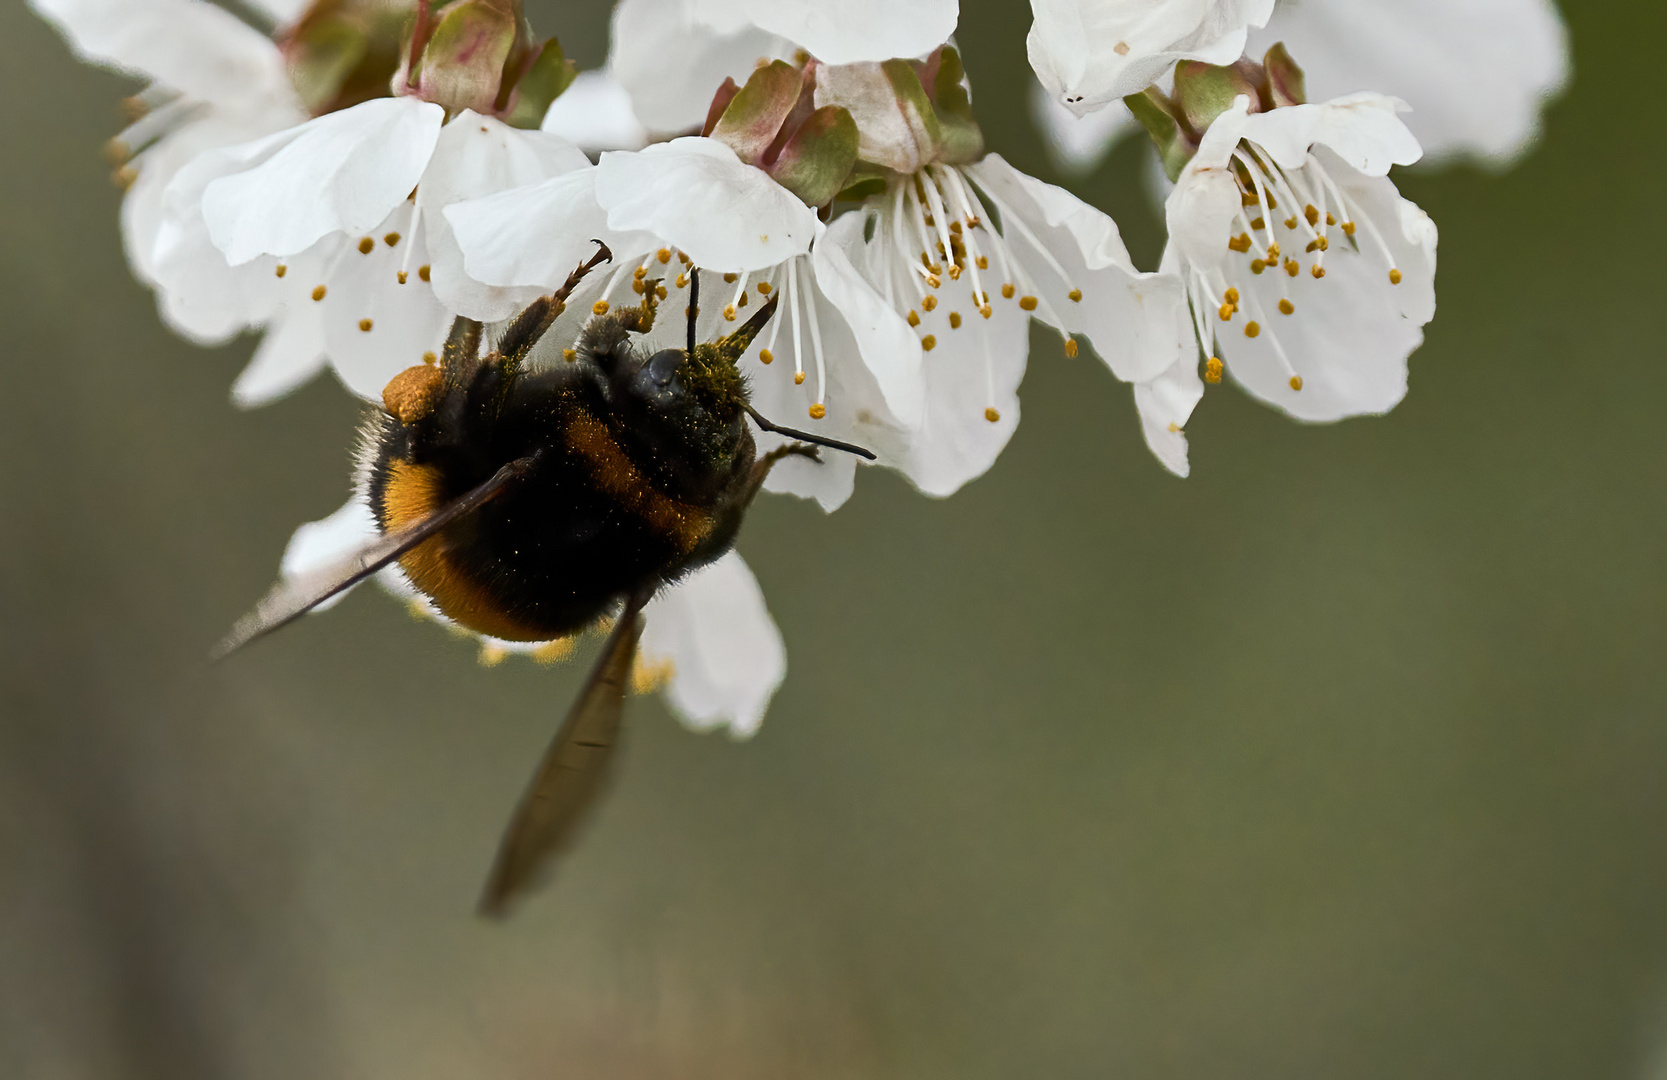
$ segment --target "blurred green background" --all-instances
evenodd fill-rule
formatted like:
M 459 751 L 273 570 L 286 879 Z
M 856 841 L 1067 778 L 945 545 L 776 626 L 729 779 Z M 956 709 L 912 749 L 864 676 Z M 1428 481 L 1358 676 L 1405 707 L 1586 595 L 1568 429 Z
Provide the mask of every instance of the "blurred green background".
M 358 407 L 331 379 L 249 415 L 226 402 L 253 339 L 205 352 L 170 336 L 124 265 L 101 146 L 132 83 L 76 64 L 52 31 L 13 0 L 0 9 L 0 318 L 6 355 L 0 452 L 0 1076 L 28 1078 L 462 1078 L 1667 1077 L 1667 584 L 1662 141 L 1650 95 L 1667 17 L 1658 2 L 1570 4 L 1576 76 L 1536 153 L 1501 178 L 1463 169 L 1400 178 L 1442 228 L 1439 306 L 1405 403 L 1387 418 L 1303 428 L 1226 387 L 1209 392 L 1191 426 L 1194 478 L 1171 479 L 1143 449 L 1127 388 L 1038 333 L 1017 437 L 992 472 L 946 502 L 873 471 L 837 515 L 774 498 L 755 510 L 741 541 L 790 647 L 790 675 L 755 741 L 690 735 L 653 699 L 636 699 L 616 788 L 556 882 L 506 926 L 477 922 L 470 909 L 507 814 L 583 674 L 581 665 L 479 667 L 472 650 L 371 589 L 217 668 L 206 648 L 267 585 L 291 529 L 340 505 Z M 992 146 L 1051 179 L 1027 111 L 1026 4 L 964 1 L 962 40 Z M 1154 263 L 1161 239 L 1134 142 L 1074 190 L 1116 214 L 1138 259 Z M 605 54 L 606 8 L 543 2 L 532 15 L 588 65 Z

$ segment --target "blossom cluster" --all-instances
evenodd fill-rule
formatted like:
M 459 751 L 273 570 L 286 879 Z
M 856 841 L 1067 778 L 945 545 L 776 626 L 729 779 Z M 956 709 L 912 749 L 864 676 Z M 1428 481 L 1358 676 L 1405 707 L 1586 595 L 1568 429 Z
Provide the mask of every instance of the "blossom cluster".
M 1390 177 L 1428 152 L 1506 165 L 1531 143 L 1540 107 L 1568 75 L 1562 23 L 1546 0 L 1035 0 L 1028 43 L 1038 115 L 1066 164 L 1092 163 L 1125 131 L 1146 130 L 1169 238 L 1157 270 L 1137 269 L 1109 215 L 988 149 L 957 46 L 958 1 L 619 0 L 606 67 L 583 72 L 534 32 L 516 0 L 249 0 L 268 25 L 255 26 L 204 0 L 30 0 L 84 58 L 146 79 L 114 144 L 126 193 L 121 223 L 131 265 L 180 335 L 209 344 L 252 329 L 265 336 L 232 392 L 243 406 L 272 401 L 329 367 L 351 392 L 375 402 L 392 376 L 437 354 L 454 316 L 498 323 L 556 284 L 602 240 L 615 262 L 585 282 L 550 338 L 570 342 L 582 317 L 650 290 L 685 296 L 700 274 L 702 334 L 710 338 L 772 296 L 778 313 L 741 362 L 761 413 L 869 449 L 927 494 L 948 495 L 989 468 L 1015 431 L 1033 321 L 1057 331 L 1067 358 L 1085 349 L 1130 388 L 1148 446 L 1169 471 L 1188 475 L 1187 423 L 1206 388 L 1228 376 L 1252 395 L 1304 421 L 1387 412 L 1406 393 L 1408 362 L 1435 310 L 1436 227 Z M 784 649 L 749 570 L 733 553 L 660 595 L 649 609 L 642 671 L 694 725 L 753 731 L 785 669 Z M 290 574 L 352 547 L 376 529 L 362 498 L 298 532 L 284 560 Z M 784 461 L 766 485 L 836 508 L 853 492 L 856 458 Z M 486 642 L 487 657 L 522 648 L 550 657 L 570 646 Z

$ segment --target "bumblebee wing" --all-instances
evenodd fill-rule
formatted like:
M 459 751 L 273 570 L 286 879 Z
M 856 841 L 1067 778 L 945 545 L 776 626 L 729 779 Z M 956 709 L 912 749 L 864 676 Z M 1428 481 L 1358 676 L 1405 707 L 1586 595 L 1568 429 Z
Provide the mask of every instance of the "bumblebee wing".
M 481 507 L 528 472 L 536 458 L 530 455 L 507 464 L 486 481 L 426 517 L 378 537 L 335 564 L 277 583 L 251 612 L 241 618 L 210 654 L 218 660 L 252 641 L 286 625 L 324 601 L 368 577 L 453 522 Z
M 570 841 L 575 828 L 598 795 L 607 774 L 622 719 L 625 690 L 643 624 L 640 613 L 647 596 L 629 600 L 583 688 L 543 758 L 504 835 L 480 903 L 480 914 L 498 918 L 507 913 L 508 904 L 524 892 L 551 858 Z

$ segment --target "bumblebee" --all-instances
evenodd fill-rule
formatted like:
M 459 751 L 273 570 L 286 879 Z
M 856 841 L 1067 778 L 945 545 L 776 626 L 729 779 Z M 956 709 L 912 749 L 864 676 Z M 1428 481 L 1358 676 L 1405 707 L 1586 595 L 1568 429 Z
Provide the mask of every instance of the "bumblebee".
M 523 309 L 483 357 L 481 323 L 458 318 L 436 364 L 411 367 L 391 380 L 362 433 L 359 481 L 382 531 L 379 538 L 326 571 L 278 584 L 231 632 L 216 651 L 221 656 L 290 621 L 396 560 L 412 584 L 456 623 L 491 637 L 536 642 L 568 636 L 619 612 L 598 660 L 509 823 L 481 902 L 483 914 L 500 915 L 567 841 L 600 787 L 622 719 L 624 692 L 642 627 L 641 610 L 657 590 L 729 551 L 747 508 L 775 462 L 794 454 L 816 458 L 818 445 L 873 458 L 865 449 L 773 424 L 754 410 L 736 363 L 775 311 L 774 297 L 732 334 L 710 343 L 696 342 L 699 272 L 691 270 L 686 347 L 647 354 L 631 337 L 650 331 L 656 316 L 656 282 L 646 282 L 641 305 L 592 316 L 561 364 L 536 369 L 526 361 L 585 275 L 612 256 L 600 242 L 597 255 L 575 269 L 561 288 Z M 758 458 L 747 418 L 762 428 L 798 439 Z

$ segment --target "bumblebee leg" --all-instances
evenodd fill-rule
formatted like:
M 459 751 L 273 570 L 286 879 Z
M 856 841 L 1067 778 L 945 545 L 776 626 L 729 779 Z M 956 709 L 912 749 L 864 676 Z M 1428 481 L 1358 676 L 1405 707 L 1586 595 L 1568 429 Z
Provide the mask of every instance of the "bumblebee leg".
M 603 262 L 611 261 L 612 255 L 610 249 L 599 241 L 595 241 L 599 250 L 591 259 L 579 265 L 554 293 L 536 299 L 514 319 L 499 342 L 497 351 L 506 367 L 516 367 L 565 309 L 565 301 L 588 273 Z
M 741 505 L 746 506 L 755 497 L 774 465 L 788 457 L 795 456 L 804 457 L 820 463 L 820 455 L 817 447 L 804 443 L 787 443 L 773 449 L 757 460 L 754 464 L 745 489 Z

